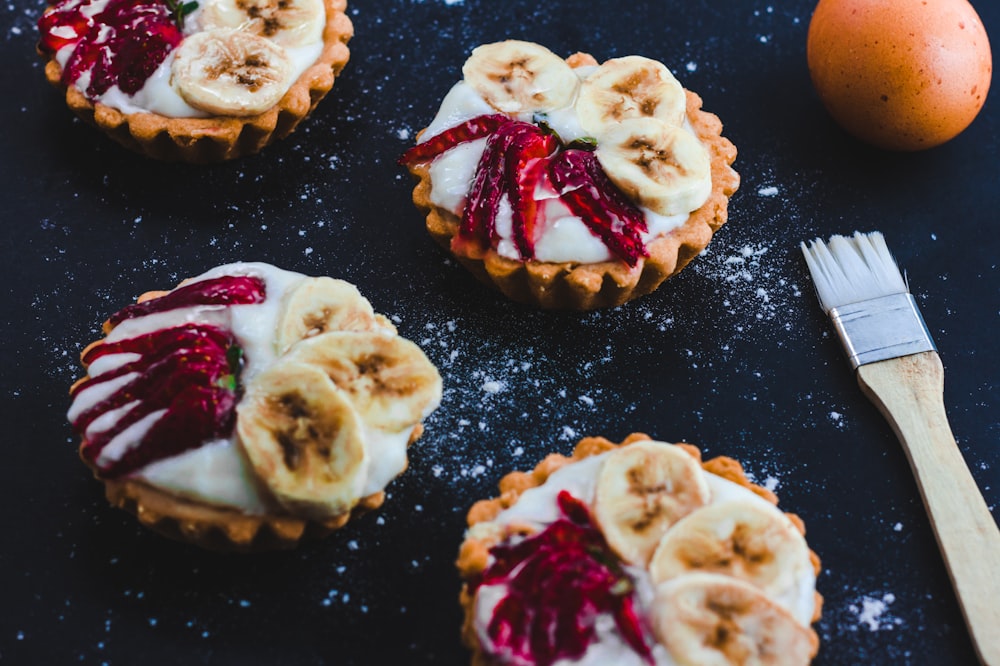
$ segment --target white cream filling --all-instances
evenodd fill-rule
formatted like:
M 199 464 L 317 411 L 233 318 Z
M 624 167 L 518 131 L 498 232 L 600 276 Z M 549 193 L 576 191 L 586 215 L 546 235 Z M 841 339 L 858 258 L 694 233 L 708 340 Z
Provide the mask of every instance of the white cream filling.
M 224 276 L 249 275 L 264 280 L 266 297 L 262 303 L 248 305 L 187 307 L 125 320 L 115 327 L 106 338 L 107 343 L 190 322 L 215 325 L 231 331 L 244 351 L 244 366 L 240 381 L 244 384 L 276 360 L 275 335 L 282 312 L 284 295 L 307 276 L 261 263 L 238 263 L 215 268 L 185 283 Z M 211 503 L 238 508 L 249 513 L 264 513 L 270 505 L 259 488 L 234 433 L 230 438 L 209 442 L 175 456 L 157 461 L 136 471 L 133 475 L 174 493 Z M 366 453 L 370 462 L 361 489 L 363 496 L 380 491 L 407 467 L 406 451 L 411 429 L 392 434 L 367 425 L 364 429 Z M 160 410 L 144 418 L 115 437 L 99 455 L 98 464 L 115 461 L 138 444 L 151 426 L 166 410 Z M 97 384 L 80 391 L 75 397 L 67 414 L 71 421 L 106 398 L 135 373 Z M 87 371 L 94 378 L 141 357 L 136 354 L 110 354 L 94 361 Z M 87 437 L 105 431 L 139 403 L 135 401 L 99 416 L 86 430 Z M 422 416 L 427 416 L 437 405 L 429 405 Z
M 501 512 L 491 521 L 476 524 L 469 529 L 466 536 L 479 539 L 503 535 L 505 526 L 528 524 L 540 531 L 561 517 L 557 496 L 564 490 L 589 506 L 594 506 L 597 478 L 608 452 L 573 462 L 552 473 L 543 484 L 524 491 L 513 505 Z M 596 640 L 579 660 L 558 660 L 559 666 L 604 666 L 614 664 L 641 666 L 644 662 L 619 635 L 610 616 L 602 616 L 597 623 Z M 774 601 L 786 607 L 801 624 L 809 627 L 815 608 L 815 574 L 810 564 L 797 569 L 793 592 Z M 495 584 L 477 589 L 474 626 L 483 644 L 489 645 L 487 629 L 493 610 L 506 593 L 505 584 Z M 759 503 L 771 508 L 771 504 L 748 489 L 712 473 L 705 472 L 711 495 L 710 504 L 736 500 Z M 650 616 L 656 590 L 646 569 L 628 566 L 627 570 L 635 583 L 637 606 L 646 617 Z M 675 661 L 658 642 L 652 649 L 657 666 L 677 666 Z M 481 591 L 485 588 L 487 592 L 480 598 Z
M 558 199 L 556 191 L 543 180 L 536 189 L 535 199 L 539 202 L 537 224 L 539 229 L 534 249 L 536 260 L 546 262 L 566 262 L 593 263 L 612 260 L 616 258 L 600 239 Z M 458 145 L 437 157 L 429 167 L 431 186 L 430 201 L 461 218 L 478 163 L 486 146 L 486 138 Z M 478 116 L 498 113 L 469 85 L 462 80 L 454 85 L 444 98 L 435 117 L 421 135 L 419 142 L 424 142 L 450 128 Z M 565 143 L 587 137 L 578 120 L 573 104 L 567 107 L 546 113 L 541 117 L 560 137 Z M 689 214 L 665 216 L 640 206 L 649 230 L 641 235 L 645 245 L 681 226 L 688 220 Z M 496 250 L 499 255 L 514 260 L 521 258 L 513 241 L 511 207 L 504 196 L 497 215 L 496 226 L 500 238 Z M 573 70 L 584 80 L 597 67 L 583 67 Z M 528 122 L 533 121 L 532 114 L 522 114 L 518 119 Z M 685 122 L 685 129 L 694 134 L 689 123 Z
M 174 493 L 196 498 L 216 504 L 238 507 L 249 513 L 265 513 L 268 507 L 258 491 L 253 470 L 233 438 L 213 441 L 175 456 L 154 462 L 142 469 L 141 477 L 156 486 Z
M 138 92 L 131 95 L 125 93 L 116 85 L 111 86 L 106 92 L 97 97 L 96 101 L 127 114 L 149 112 L 172 118 L 198 118 L 213 115 L 189 105 L 171 82 L 171 69 L 175 58 L 176 48 L 164 59 Z M 289 87 L 310 67 L 318 60 L 323 50 L 322 31 L 320 31 L 315 40 L 303 45 L 291 47 L 281 46 L 291 60 L 292 72 L 289 78 Z M 185 36 L 201 30 L 199 19 L 200 8 L 185 17 Z M 82 13 L 90 18 L 104 10 L 108 0 L 98 0 L 82 8 Z M 76 46 L 71 44 L 59 50 L 56 55 L 57 61 L 63 69 Z M 91 79 L 91 72 L 86 70 L 74 84 L 76 88 L 85 93 Z M 70 29 L 71 36 L 75 33 Z

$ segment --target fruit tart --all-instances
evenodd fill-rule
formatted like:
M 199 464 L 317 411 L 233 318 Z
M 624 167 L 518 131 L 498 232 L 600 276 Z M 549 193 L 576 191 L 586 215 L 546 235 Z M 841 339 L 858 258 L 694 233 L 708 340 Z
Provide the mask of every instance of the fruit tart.
M 105 484 L 109 502 L 134 513 L 143 524 L 168 536 L 217 550 L 256 550 L 292 547 L 305 536 L 325 534 L 342 526 L 356 513 L 381 506 L 385 486 L 407 468 L 407 448 L 422 432 L 421 420 L 439 405 L 442 388 L 438 372 L 417 345 L 399 336 L 391 322 L 379 315 L 352 284 L 327 277 L 309 277 L 261 263 L 239 263 L 217 267 L 166 292 L 150 292 L 110 317 L 104 325 L 105 337 L 85 348 L 80 357 L 88 375 L 73 385 L 68 419 L 81 438 L 80 457 Z
M 39 19 L 39 53 L 47 59 L 45 70 L 48 81 L 65 92 L 66 103 L 73 112 L 126 147 L 155 159 L 204 163 L 221 161 L 256 153 L 266 145 L 291 133 L 329 91 L 349 58 L 348 42 L 354 29 L 345 12 L 347 0 L 55 0 Z
M 701 97 L 684 89 L 664 64 L 641 56 L 614 58 L 600 64 L 591 56 L 578 53 L 564 60 L 539 44 L 510 40 L 476 47 L 462 68 L 463 78 L 447 93 L 434 119 L 400 160 L 419 180 L 413 192 L 413 203 L 427 212 L 426 225 L 432 237 L 481 280 L 500 289 L 508 298 L 540 307 L 583 310 L 614 306 L 651 292 L 703 250 L 727 218 L 729 198 L 738 187 L 739 177 L 731 167 L 737 151 L 722 135 L 719 117 L 701 110 Z
M 457 562 L 463 583 L 460 599 L 465 615 L 463 635 L 475 665 L 548 666 L 552 664 L 691 666 L 761 664 L 790 665 L 808 664 L 818 650 L 818 637 L 810 625 L 819 618 L 822 599 L 814 589 L 820 561 L 806 544 L 802 520 L 778 510 L 774 493 L 749 482 L 738 461 L 723 456 L 702 462 L 697 448 L 686 444 L 668 444 L 634 433 L 618 446 L 602 438 L 581 439 L 571 457 L 551 454 L 530 473 L 514 472 L 500 480 L 500 497 L 475 503 L 468 515 L 469 526 Z

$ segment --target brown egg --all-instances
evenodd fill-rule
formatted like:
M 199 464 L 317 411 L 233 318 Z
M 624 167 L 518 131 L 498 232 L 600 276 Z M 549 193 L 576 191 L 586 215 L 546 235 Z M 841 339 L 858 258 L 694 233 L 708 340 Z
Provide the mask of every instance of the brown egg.
M 807 43 L 807 58 L 812 81 L 822 101 L 836 121 L 854 135 L 877 146 L 895 150 L 920 150 L 944 143 L 963 131 L 974 120 L 986 98 L 992 76 L 992 56 L 986 32 L 976 11 L 964 0 L 820 0 L 810 21 Z

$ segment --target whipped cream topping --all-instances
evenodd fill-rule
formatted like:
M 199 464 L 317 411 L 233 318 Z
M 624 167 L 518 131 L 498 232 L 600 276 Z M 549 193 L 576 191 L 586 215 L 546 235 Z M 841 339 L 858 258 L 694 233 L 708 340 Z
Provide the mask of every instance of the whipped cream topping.
M 588 506 L 594 506 L 597 480 L 602 466 L 610 451 L 567 464 L 550 475 L 544 484 L 525 490 L 514 504 L 501 512 L 492 520 L 475 524 L 467 531 L 466 538 L 494 540 L 503 537 L 511 526 L 530 526 L 538 532 L 561 517 L 556 497 L 564 490 Z M 626 644 L 617 631 L 613 616 L 605 612 L 596 619 L 596 639 L 578 660 L 562 659 L 554 663 L 558 666 L 605 666 L 609 664 L 624 666 L 644 666 L 647 662 Z M 809 627 L 815 610 L 815 576 L 812 566 L 798 569 L 794 589 L 787 595 L 774 600 L 789 610 L 799 623 Z M 483 645 L 490 645 L 487 628 L 496 606 L 506 594 L 506 587 L 503 583 L 479 587 L 475 601 L 474 627 Z M 709 504 L 733 501 L 749 502 L 772 508 L 771 504 L 745 487 L 709 472 L 704 471 L 711 497 Z M 656 588 L 647 569 L 626 565 L 625 569 L 634 581 L 637 606 L 646 617 L 651 616 Z M 657 666 L 679 666 L 661 643 L 652 645 L 652 653 Z
M 565 262 L 594 263 L 616 259 L 614 255 L 560 199 L 554 187 L 543 177 L 536 188 L 534 197 L 538 204 L 537 223 L 540 229 L 535 243 L 535 259 L 544 262 Z M 479 160 L 486 146 L 486 138 L 461 144 L 437 157 L 430 165 L 431 202 L 461 217 Z M 461 81 L 456 83 L 442 101 L 439 110 L 418 141 L 423 142 L 471 118 L 497 113 L 468 83 Z M 573 104 L 542 114 L 521 113 L 512 117 L 525 122 L 544 121 L 566 143 L 587 137 L 579 121 Z M 514 260 L 521 258 L 513 240 L 511 207 L 505 195 L 501 200 L 495 227 L 501 238 L 496 250 L 499 255 Z M 667 216 L 659 214 L 640 206 L 649 230 L 641 235 L 645 244 L 682 226 L 688 220 L 689 214 Z M 594 65 L 573 69 L 579 79 L 584 80 L 597 69 Z M 693 128 L 685 121 L 685 129 L 693 134 Z
M 244 385 L 276 361 L 275 333 L 283 312 L 282 301 L 285 294 L 307 276 L 262 263 L 236 263 L 218 267 L 192 279 L 188 283 L 224 276 L 254 276 L 264 281 L 266 297 L 261 303 L 246 305 L 185 307 L 124 320 L 107 335 L 104 342 L 112 342 L 187 323 L 211 324 L 231 331 L 244 352 L 244 364 L 240 379 Z M 201 501 L 240 509 L 248 513 L 266 513 L 271 506 L 242 451 L 235 431 L 227 438 L 205 442 L 199 447 L 146 465 L 131 475 L 170 492 Z M 369 463 L 361 495 L 368 495 L 380 491 L 407 467 L 406 451 L 411 431 L 388 432 L 365 425 L 364 431 Z M 138 443 L 166 410 L 161 410 L 150 414 L 116 436 L 100 454 L 112 460 L 118 459 Z M 70 421 L 102 401 L 127 379 L 123 378 L 93 384 L 76 393 L 67 415 Z M 97 358 L 88 369 L 90 377 L 97 377 L 136 359 L 136 353 L 116 353 Z M 90 424 L 85 434 L 89 436 L 110 428 L 136 404 L 131 403 L 105 414 Z M 437 405 L 428 405 L 423 416 L 428 415 Z

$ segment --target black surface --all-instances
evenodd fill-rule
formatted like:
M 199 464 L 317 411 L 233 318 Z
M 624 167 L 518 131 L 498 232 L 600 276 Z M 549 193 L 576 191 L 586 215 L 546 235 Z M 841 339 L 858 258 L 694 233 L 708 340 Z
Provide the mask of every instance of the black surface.
M 252 159 L 206 168 L 154 163 L 128 153 L 74 119 L 46 82 L 33 50 L 41 2 L 10 0 L 0 17 L 2 244 L 3 348 L 0 574 L 0 662 L 14 664 L 461 664 L 468 659 L 459 642 L 458 580 L 452 568 L 469 504 L 494 493 L 498 478 L 590 433 L 620 438 L 634 429 L 738 458 L 806 521 L 810 543 L 824 560 L 819 588 L 826 598 L 817 664 L 972 664 L 975 658 L 905 457 L 885 422 L 859 391 L 816 300 L 797 247 L 799 241 L 857 229 L 885 231 L 938 344 L 946 370 L 946 403 L 959 444 L 991 508 L 1000 500 L 1000 373 L 995 357 L 1000 298 L 998 282 L 1000 183 L 1000 108 L 995 90 L 970 130 L 943 147 L 917 154 L 878 153 L 846 136 L 828 119 L 811 88 L 803 54 L 812 1 L 624 3 L 355 0 L 349 12 L 356 28 L 351 61 L 332 92 L 297 134 Z M 108 504 L 77 456 L 64 416 L 81 346 L 98 336 L 100 321 L 146 289 L 170 287 L 180 279 L 233 260 L 264 260 L 295 270 L 350 279 L 441 367 L 447 393 L 384 507 L 333 536 L 290 553 L 225 557 L 163 540 Z M 411 179 L 394 161 L 431 117 L 472 46 L 510 36 L 538 41 L 564 55 L 584 49 L 601 58 L 638 53 L 661 59 L 720 116 L 740 152 L 741 188 L 731 201 L 730 219 L 705 255 L 651 296 L 616 310 L 583 315 L 536 312 L 511 304 L 475 282 L 432 244 L 410 199 Z M 1000 35 L 1000 4 L 976 2 L 989 34 Z M 865 613 L 865 601 L 883 603 L 882 613 Z

